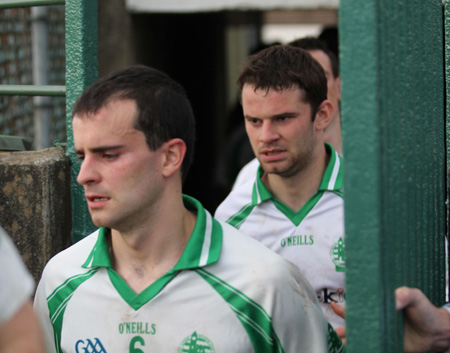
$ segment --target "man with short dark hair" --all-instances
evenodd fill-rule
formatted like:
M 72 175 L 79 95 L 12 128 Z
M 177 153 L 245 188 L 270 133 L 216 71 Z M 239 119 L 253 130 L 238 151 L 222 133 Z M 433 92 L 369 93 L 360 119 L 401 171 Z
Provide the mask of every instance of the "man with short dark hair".
M 238 79 L 247 134 L 259 164 L 256 171 L 243 182 L 235 187 L 215 212 L 216 218 L 227 222 L 297 265 L 316 291 L 326 317 L 335 328 L 344 325 L 344 320 L 333 312 L 331 302 L 345 304 L 344 278 L 345 274 L 342 159 L 333 147 L 325 142 L 324 132 L 333 117 L 334 109 L 332 104 L 327 98 L 327 81 L 323 70 L 318 62 L 306 51 L 289 45 L 271 47 L 251 56 L 243 67 Z
M 341 343 L 321 312 L 313 291 L 296 268 L 258 243 L 226 224 L 216 221 L 197 200 L 182 194 L 182 176 L 186 174 L 192 157 L 194 138 L 194 118 L 190 104 L 182 87 L 160 71 L 142 66 L 135 66 L 104 77 L 85 91 L 75 104 L 73 112 L 74 148 L 82 163 L 77 180 L 83 186 L 92 220 L 100 229 L 54 257 L 45 268 L 37 292 L 35 304 L 45 330 L 48 352 L 283 352 L 317 352 L 338 351 Z

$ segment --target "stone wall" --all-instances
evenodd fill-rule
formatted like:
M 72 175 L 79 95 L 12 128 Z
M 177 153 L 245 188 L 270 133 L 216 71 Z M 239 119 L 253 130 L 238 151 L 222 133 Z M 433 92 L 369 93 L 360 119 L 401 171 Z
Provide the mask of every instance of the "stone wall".
M 0 225 L 8 232 L 22 256 L 29 270 L 37 282 L 40 278 L 43 267 L 53 255 L 70 245 L 71 215 L 70 190 L 70 164 L 63 147 L 55 147 L 44 150 L 21 152 L 0 152 Z

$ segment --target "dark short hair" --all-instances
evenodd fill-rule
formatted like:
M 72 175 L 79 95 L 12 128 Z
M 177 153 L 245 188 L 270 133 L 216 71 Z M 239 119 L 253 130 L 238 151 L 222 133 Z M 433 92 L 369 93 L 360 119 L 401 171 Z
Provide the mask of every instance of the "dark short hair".
M 320 50 L 324 52 L 328 57 L 330 61 L 333 75 L 335 78 L 339 77 L 339 64 L 338 59 L 335 53 L 329 49 L 328 45 L 323 41 L 317 38 L 313 37 L 305 37 L 293 41 L 287 44 L 307 50 Z
M 278 91 L 297 87 L 303 91 L 303 101 L 311 105 L 312 119 L 314 120 L 315 114 L 318 108 L 323 101 L 327 99 L 327 82 L 324 71 L 318 62 L 305 50 L 288 45 L 275 45 L 261 51 L 249 57 L 237 79 L 238 84 L 242 90 L 244 84 L 248 84 L 253 85 L 255 90 L 260 89 L 266 90 L 273 89 Z
M 85 90 L 75 103 L 72 113 L 72 118 L 76 115 L 96 114 L 98 110 L 114 100 L 134 100 L 137 107 L 137 114 L 134 125 L 135 129 L 144 133 L 148 147 L 153 151 L 157 149 L 164 143 L 174 138 L 180 138 L 186 143 L 187 149 L 181 170 L 184 178 L 187 173 L 192 162 L 195 139 L 195 120 L 191 106 L 186 93 L 182 86 L 176 82 L 167 75 L 159 70 L 142 65 L 136 65 L 112 73 L 100 79 Z

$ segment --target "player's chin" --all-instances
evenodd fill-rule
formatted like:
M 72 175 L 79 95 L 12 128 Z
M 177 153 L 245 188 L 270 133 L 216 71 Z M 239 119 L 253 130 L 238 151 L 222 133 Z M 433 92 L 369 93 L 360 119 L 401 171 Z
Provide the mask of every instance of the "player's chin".
M 281 176 L 286 173 L 286 168 L 283 166 L 279 164 L 262 164 L 262 167 L 265 173 L 270 174 L 279 175 Z
M 110 222 L 97 212 L 93 212 L 91 211 L 90 213 L 93 224 L 97 227 L 110 227 Z

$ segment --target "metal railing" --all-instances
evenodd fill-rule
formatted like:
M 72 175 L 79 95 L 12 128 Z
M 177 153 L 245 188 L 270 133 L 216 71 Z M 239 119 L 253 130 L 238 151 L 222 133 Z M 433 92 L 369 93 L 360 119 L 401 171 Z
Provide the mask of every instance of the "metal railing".
M 2 1 L 0 4 L 0 9 L 12 8 L 23 7 L 41 6 L 52 5 L 63 5 L 65 4 L 65 0 L 30 0 L 26 1 L 22 0 L 10 0 L 6 1 Z
M 0 95 L 13 95 L 36 96 L 65 96 L 66 92 L 66 86 L 56 86 L 50 85 L 46 86 L 32 85 L 0 85 Z M 22 0 L 9 0 L 0 2 L 0 9 L 4 9 L 22 7 L 47 6 L 48 5 L 64 5 L 66 1 L 64 0 L 30 0 L 26 1 Z

